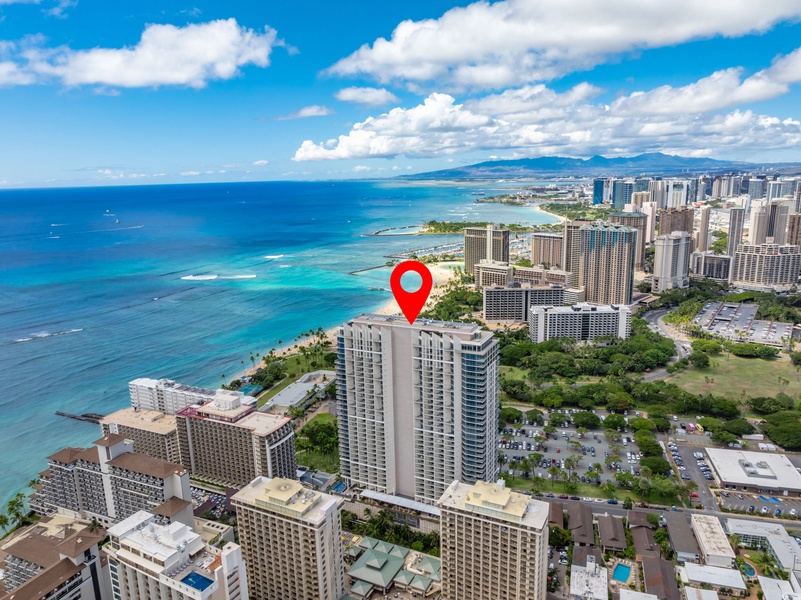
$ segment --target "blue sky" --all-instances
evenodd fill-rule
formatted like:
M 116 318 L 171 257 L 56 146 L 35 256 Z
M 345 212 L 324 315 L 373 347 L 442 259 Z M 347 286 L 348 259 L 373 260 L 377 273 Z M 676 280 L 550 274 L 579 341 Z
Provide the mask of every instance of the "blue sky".
M 751 0 L 604 0 L 507 0 L 500 2 L 270 2 L 122 3 L 81 0 L 0 0 L 0 187 L 375 177 L 421 172 L 500 157 L 622 155 L 651 151 L 754 161 L 801 161 L 801 0 L 773 0 L 757 10 Z

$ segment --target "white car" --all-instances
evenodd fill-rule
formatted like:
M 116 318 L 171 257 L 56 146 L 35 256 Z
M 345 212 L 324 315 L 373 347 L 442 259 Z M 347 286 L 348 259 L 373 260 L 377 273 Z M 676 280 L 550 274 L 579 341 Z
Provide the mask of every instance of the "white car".
M 603 499 L 597 498 L 593 501 L 596 503 L 605 503 L 605 500 Z
M 677 466 L 678 470 L 682 471 L 686 470 L 686 467 L 682 466 Z
M 584 496 L 583 501 L 590 502 L 594 501 L 593 500 L 593 499 L 589 497 L 585 497 Z

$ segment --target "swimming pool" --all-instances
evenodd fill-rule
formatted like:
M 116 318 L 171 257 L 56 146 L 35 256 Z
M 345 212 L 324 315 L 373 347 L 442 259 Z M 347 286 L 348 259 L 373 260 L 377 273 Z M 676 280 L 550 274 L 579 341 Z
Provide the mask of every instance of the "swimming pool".
M 630 576 L 631 568 L 630 566 L 619 563 L 615 566 L 613 573 L 613 579 L 623 583 L 627 582 Z
M 209 587 L 214 581 L 210 579 L 193 571 L 188 574 L 187 576 L 182 579 L 182 583 L 184 583 L 189 586 L 198 590 L 202 591 Z
M 748 564 L 749 563 L 744 563 L 743 566 L 743 570 L 744 574 L 749 577 L 753 577 L 755 575 L 755 571 L 752 565 Z

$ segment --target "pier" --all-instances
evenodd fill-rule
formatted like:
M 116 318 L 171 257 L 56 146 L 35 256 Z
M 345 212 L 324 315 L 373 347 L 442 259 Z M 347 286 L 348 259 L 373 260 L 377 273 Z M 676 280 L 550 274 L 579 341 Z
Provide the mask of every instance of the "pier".
M 94 423 L 95 424 L 99 424 L 101 419 L 104 418 L 104 415 L 96 413 L 85 413 L 80 415 L 56 411 L 55 415 L 65 417 L 81 421 Z

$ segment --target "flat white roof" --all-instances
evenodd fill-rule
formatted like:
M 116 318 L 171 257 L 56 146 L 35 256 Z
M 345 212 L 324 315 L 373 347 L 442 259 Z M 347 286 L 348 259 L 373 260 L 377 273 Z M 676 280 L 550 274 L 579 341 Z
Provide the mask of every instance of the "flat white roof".
M 620 588 L 620 600 L 658 600 L 657 595 L 639 592 L 625 588 Z
M 729 518 L 726 521 L 726 528 L 730 534 L 736 534 L 741 537 L 750 536 L 765 538 L 781 567 L 786 570 L 801 570 L 801 548 L 787 532 L 785 528 L 781 525 L 766 521 L 753 521 L 741 519 Z
M 571 573 L 570 595 L 575 598 L 579 597 L 586 600 L 592 599 L 599 600 L 605 600 L 608 598 L 607 583 L 607 569 L 602 565 L 596 565 L 592 556 L 588 556 L 587 561 L 587 566 L 573 565 Z
M 718 600 L 718 595 L 716 591 L 685 586 L 684 590 L 685 594 L 686 600 Z M 622 593 L 621 595 L 621 600 L 622 600 Z
M 719 556 L 730 558 L 733 564 L 735 558 L 735 554 L 732 548 L 724 530 L 718 518 L 712 515 L 692 514 L 691 517 L 692 526 L 701 550 L 705 556 Z
M 703 566 L 692 562 L 688 562 L 682 567 L 678 567 L 683 583 L 706 583 L 712 586 L 719 587 L 726 587 L 735 590 L 745 590 L 746 586 L 741 574 L 738 570 L 711 566 Z
M 794 591 L 789 581 L 778 580 L 762 576 L 759 576 L 758 579 L 764 595 L 764 600 L 783 600 L 785 594 L 790 595 L 794 593 Z
M 774 453 L 733 450 L 713 448 L 706 448 L 706 452 L 720 480 L 725 484 L 729 484 L 779 490 L 801 491 L 801 475 L 785 455 Z

